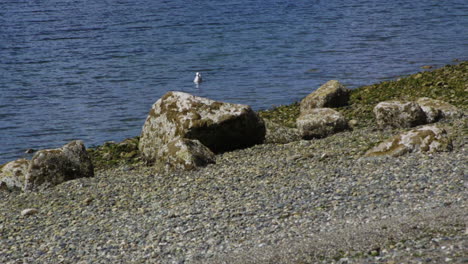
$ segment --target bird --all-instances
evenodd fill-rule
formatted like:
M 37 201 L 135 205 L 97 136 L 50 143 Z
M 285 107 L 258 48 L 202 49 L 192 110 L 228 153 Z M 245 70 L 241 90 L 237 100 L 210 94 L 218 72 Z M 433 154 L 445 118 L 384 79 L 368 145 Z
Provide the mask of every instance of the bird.
M 195 77 L 193 81 L 194 83 L 198 84 L 202 82 L 202 78 L 201 73 L 197 72 L 196 71 Z

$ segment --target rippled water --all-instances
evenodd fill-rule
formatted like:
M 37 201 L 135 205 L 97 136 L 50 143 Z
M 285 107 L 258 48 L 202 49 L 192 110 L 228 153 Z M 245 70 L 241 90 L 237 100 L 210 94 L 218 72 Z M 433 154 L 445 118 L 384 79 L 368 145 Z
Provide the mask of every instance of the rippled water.
M 179 90 L 215 99 L 252 105 L 256 110 L 297 101 L 329 79 L 338 79 L 350 88 L 420 71 L 420 66 L 427 64 L 441 66 L 455 59 L 468 59 L 468 5 L 465 0 L 453 1 L 283 1 L 193 1 L 111 0 L 107 1 L 63 0 L 8 1 L 1 0 L 0 7 L 0 163 L 22 156 L 23 150 L 57 147 L 73 139 L 83 139 L 88 146 L 111 140 L 119 140 L 139 134 L 149 108 L 161 95 L 170 90 Z M 196 70 L 202 72 L 205 80 L 198 88 L 192 82 Z

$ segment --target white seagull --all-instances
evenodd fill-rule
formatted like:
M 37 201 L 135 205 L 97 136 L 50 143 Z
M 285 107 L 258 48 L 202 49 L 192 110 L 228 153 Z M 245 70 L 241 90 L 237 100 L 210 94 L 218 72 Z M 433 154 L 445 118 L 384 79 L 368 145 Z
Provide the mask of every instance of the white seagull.
M 198 84 L 202 82 L 202 78 L 201 73 L 198 72 L 197 71 L 194 79 L 193 82 L 197 84 Z

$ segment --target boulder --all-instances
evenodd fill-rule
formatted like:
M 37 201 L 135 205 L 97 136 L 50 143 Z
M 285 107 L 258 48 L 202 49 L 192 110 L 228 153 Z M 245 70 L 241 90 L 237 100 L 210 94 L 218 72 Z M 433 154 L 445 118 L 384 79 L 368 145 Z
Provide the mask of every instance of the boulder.
M 446 102 L 439 100 L 424 97 L 417 99 L 416 103 L 419 105 L 426 115 L 427 121 L 429 123 L 435 122 L 443 118 L 456 118 L 462 116 L 462 112 L 456 107 Z
M 265 137 L 265 126 L 263 120 L 247 105 L 234 104 L 215 101 L 205 98 L 198 97 L 182 92 L 168 92 L 153 105 L 143 127 L 139 144 L 139 149 L 144 159 L 149 162 L 153 162 L 160 158 L 158 152 L 160 148 L 172 141 L 181 138 L 197 140 L 207 147 L 215 153 L 252 146 L 263 142 Z
M 282 144 L 291 143 L 289 142 L 297 141 L 301 139 L 298 129 L 286 127 L 267 119 L 264 120 L 266 126 L 266 130 L 265 143 Z
M 199 167 L 205 166 L 211 163 L 215 163 L 215 154 L 211 151 L 198 140 L 193 140 L 187 139 L 179 138 L 170 142 L 162 147 L 159 152 L 160 161 L 164 161 L 170 168 L 189 170 Z
M 30 162 L 25 179 L 25 185 L 24 190 L 35 190 L 39 188 L 43 188 L 56 185 L 69 180 L 84 177 L 94 177 L 94 172 L 93 165 L 84 145 L 82 141 L 73 141 L 57 149 L 52 149 L 40 150 L 35 154 Z
M 300 134 L 304 139 L 317 138 L 322 138 L 337 132 L 342 131 L 348 128 L 347 122 L 343 115 L 339 112 L 329 108 L 315 108 L 304 114 L 301 114 L 296 121 L 297 126 Z
M 414 102 L 387 101 L 386 101 L 385 102 L 381 102 L 374 107 L 373 111 L 379 128 L 383 129 L 388 127 L 393 128 L 407 128 L 416 126 L 421 125 L 426 123 L 426 115 L 418 104 Z
M 383 142 L 366 152 L 365 157 L 388 156 L 396 157 L 411 152 L 429 152 L 429 153 L 441 151 L 448 151 L 452 149 L 452 144 L 445 130 L 432 125 L 433 126 L 426 126 L 406 132 L 391 138 Z
M 19 160 L 12 161 L 3 165 L 0 170 L 0 187 L 6 189 L 12 190 L 16 189 L 19 190 L 23 190 L 26 176 L 29 165 L 29 160 L 23 159 L 17 159 Z
M 331 80 L 329 81 L 307 96 L 300 102 L 300 109 L 301 113 L 305 113 L 310 110 L 316 108 L 331 108 L 344 106 L 348 104 L 349 99 L 350 89 L 345 88 L 342 84 L 335 80 Z

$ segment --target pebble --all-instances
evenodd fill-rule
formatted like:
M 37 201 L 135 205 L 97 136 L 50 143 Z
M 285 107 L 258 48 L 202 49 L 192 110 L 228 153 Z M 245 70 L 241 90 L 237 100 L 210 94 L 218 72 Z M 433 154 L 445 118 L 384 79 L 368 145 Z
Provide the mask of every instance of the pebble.
M 27 208 L 29 209 L 25 209 L 21 211 L 21 215 L 24 216 L 28 216 L 33 215 L 38 213 L 38 210 L 34 208 Z

